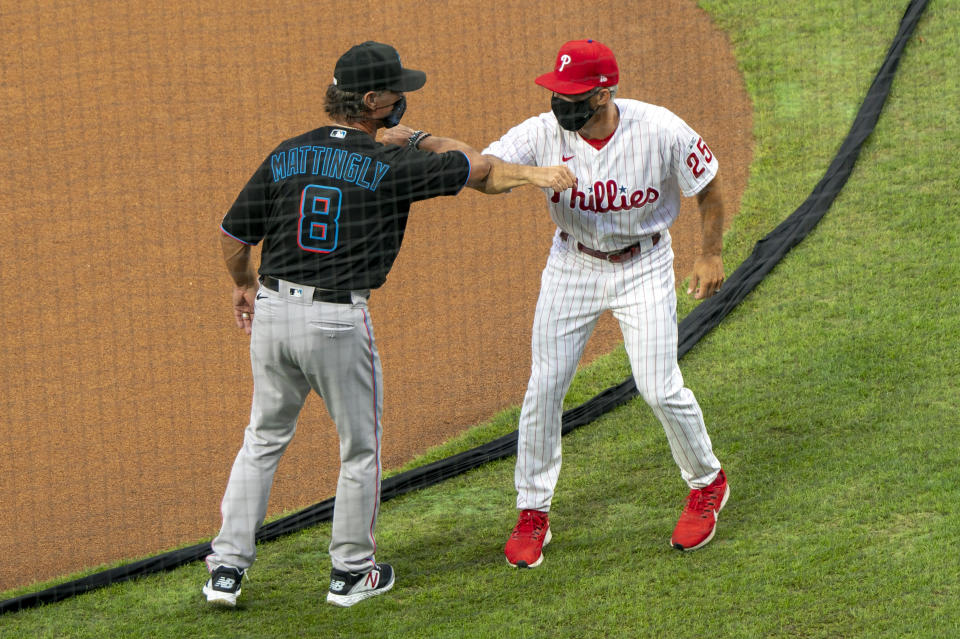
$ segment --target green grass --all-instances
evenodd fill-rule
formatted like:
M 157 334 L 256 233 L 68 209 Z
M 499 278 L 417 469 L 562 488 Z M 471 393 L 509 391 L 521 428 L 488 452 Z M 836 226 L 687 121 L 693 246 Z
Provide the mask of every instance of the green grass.
M 581 637 L 948 637 L 960 635 L 960 560 L 956 551 L 957 509 L 960 372 L 960 303 L 954 289 L 960 278 L 960 222 L 957 215 L 960 82 L 960 2 L 934 0 L 906 52 L 890 101 L 848 185 L 819 227 L 726 320 L 682 361 L 685 380 L 700 399 L 717 452 L 730 476 L 732 496 L 711 546 L 687 556 L 668 549 L 667 541 L 685 492 L 659 426 L 642 402 L 633 402 L 564 438 L 565 463 L 552 513 L 555 537 L 543 566 L 533 571 L 510 571 L 502 559 L 502 544 L 514 520 L 513 459 L 502 460 L 438 486 L 384 503 L 378 528 L 379 556 L 397 567 L 398 581 L 393 593 L 344 611 L 322 604 L 328 577 L 329 524 L 263 546 L 237 611 L 208 610 L 198 592 L 205 571 L 196 565 L 0 619 L 1 637 Z M 782 2 L 767 0 L 713 0 L 701 2 L 733 40 L 755 107 L 756 156 L 741 211 L 727 237 L 726 262 L 731 272 L 757 241 L 803 201 L 833 156 L 886 50 L 906 3 L 886 0 Z M 621 349 L 578 374 L 567 403 L 577 404 L 629 375 Z M 485 442 L 516 427 L 515 409 L 428 454 L 419 464 Z

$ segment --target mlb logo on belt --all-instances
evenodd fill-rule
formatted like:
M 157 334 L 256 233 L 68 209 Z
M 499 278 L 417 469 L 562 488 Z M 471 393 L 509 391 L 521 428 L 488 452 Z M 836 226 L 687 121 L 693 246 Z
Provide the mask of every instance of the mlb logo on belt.
M 294 297 L 303 298 L 303 288 L 296 288 L 290 287 L 288 293 L 290 296 Z

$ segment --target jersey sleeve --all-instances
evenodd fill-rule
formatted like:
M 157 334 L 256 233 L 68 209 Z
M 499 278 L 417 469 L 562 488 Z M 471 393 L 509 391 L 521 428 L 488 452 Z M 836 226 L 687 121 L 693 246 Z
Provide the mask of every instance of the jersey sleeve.
M 683 195 L 689 197 L 699 193 L 716 175 L 718 168 L 718 161 L 703 139 L 688 125 L 680 117 L 675 117 L 671 127 L 672 133 L 668 138 L 671 142 L 671 155 L 673 159 L 673 168 Z
M 532 117 L 511 128 L 500 139 L 493 142 L 483 150 L 481 154 L 492 155 L 508 163 L 538 166 L 537 153 L 536 153 L 539 143 L 546 135 L 546 130 L 540 117 Z
M 270 183 L 269 162 L 267 159 L 256 171 L 243 188 L 221 222 L 221 230 L 228 235 L 245 244 L 252 245 L 258 244 L 264 238 L 270 197 Z
M 398 169 L 392 177 L 388 172 L 387 177 L 395 182 L 399 193 L 403 193 L 411 203 L 439 196 L 457 195 L 465 185 L 470 175 L 471 165 L 467 155 L 460 151 L 451 151 L 440 153 L 401 148 L 396 148 Z

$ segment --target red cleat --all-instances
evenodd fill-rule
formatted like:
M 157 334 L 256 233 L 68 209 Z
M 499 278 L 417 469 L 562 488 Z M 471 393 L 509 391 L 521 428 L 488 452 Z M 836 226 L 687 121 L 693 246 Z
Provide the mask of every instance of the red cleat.
M 538 566 L 543 561 L 542 548 L 550 542 L 552 536 L 550 531 L 548 513 L 534 510 L 522 510 L 518 517 L 518 521 L 505 547 L 505 554 L 508 562 L 512 567 L 531 568 Z
M 688 551 L 700 548 L 708 543 L 713 537 L 719 512 L 724 506 L 729 496 L 729 489 L 724 472 L 722 469 L 714 482 L 704 488 L 691 490 L 687 499 L 687 503 L 674 531 L 670 542 L 673 547 L 679 550 Z

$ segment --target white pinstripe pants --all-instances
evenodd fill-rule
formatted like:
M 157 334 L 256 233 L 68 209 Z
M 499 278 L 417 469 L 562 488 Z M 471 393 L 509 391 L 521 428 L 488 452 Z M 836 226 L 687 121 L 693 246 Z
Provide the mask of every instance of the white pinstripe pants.
M 692 392 L 684 386 L 677 360 L 678 334 L 673 256 L 669 232 L 663 232 L 661 241 L 653 248 L 647 238 L 641 254 L 624 263 L 612 263 L 585 255 L 576 249 L 573 237 L 564 242 L 557 235 L 543 273 L 532 333 L 532 368 L 519 423 L 518 453 L 515 474 L 518 508 L 549 511 L 561 466 L 561 429 L 562 403 L 588 340 L 601 314 L 609 308 L 619 322 L 636 386 L 664 428 L 674 459 L 689 487 L 698 489 L 711 483 L 721 469 L 705 427 L 702 413 Z

